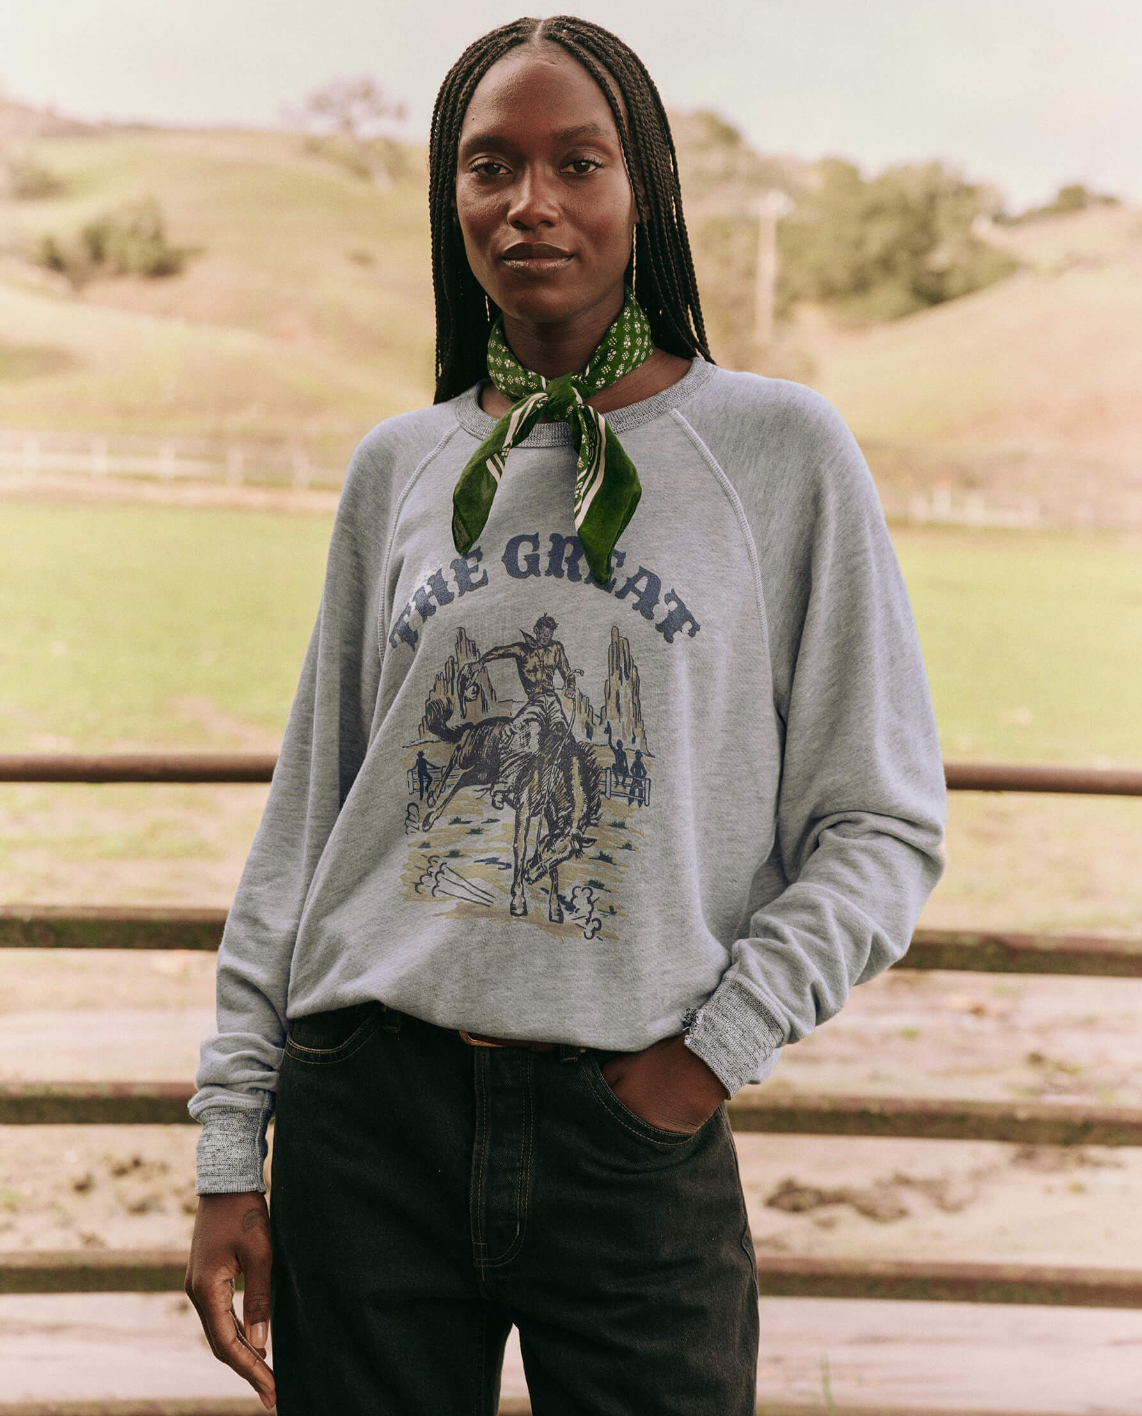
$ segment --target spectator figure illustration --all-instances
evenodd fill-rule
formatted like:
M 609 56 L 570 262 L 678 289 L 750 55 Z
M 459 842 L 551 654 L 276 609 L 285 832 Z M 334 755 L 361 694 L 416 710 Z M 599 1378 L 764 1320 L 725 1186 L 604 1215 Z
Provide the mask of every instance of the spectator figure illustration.
M 643 759 L 641 750 L 636 749 L 634 760 L 630 768 L 630 784 L 628 798 L 628 804 L 633 804 L 637 801 L 640 807 L 646 804 L 646 784 L 648 780 L 648 774 Z

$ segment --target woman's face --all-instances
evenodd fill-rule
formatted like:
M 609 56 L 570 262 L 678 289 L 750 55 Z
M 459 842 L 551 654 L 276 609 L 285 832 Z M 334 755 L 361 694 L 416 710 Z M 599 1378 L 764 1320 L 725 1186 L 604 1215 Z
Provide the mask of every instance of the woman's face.
M 478 282 L 509 319 L 535 325 L 572 323 L 595 315 L 609 323 L 622 307 L 624 274 L 631 255 L 636 209 L 613 116 L 604 94 L 584 67 L 556 48 L 518 49 L 492 66 L 475 89 L 462 122 L 454 200 L 468 260 Z

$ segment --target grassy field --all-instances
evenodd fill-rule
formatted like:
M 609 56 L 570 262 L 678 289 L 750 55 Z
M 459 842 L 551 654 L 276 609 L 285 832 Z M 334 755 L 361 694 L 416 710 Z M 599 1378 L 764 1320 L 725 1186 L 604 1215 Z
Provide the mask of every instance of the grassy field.
M 0 742 L 7 748 L 73 744 L 87 748 L 128 744 L 237 745 L 253 731 L 273 742 L 281 731 L 318 601 L 330 521 L 323 517 L 228 510 L 193 511 L 172 507 L 61 506 L 5 503 L 0 533 L 5 569 L 0 581 Z
M 129 744 L 236 745 L 243 735 L 280 733 L 318 598 L 330 522 L 325 516 L 219 509 L 8 502 L 0 526 L 0 665 L 0 745 L 9 750 L 65 741 L 85 749 Z M 1026 533 L 897 528 L 894 534 L 919 624 L 947 757 L 1142 765 L 1142 554 L 1137 540 L 1093 533 Z
M 8 500 L 0 524 L 0 751 L 125 748 L 153 746 L 273 750 L 280 735 L 317 603 L 330 521 L 326 515 L 152 506 L 80 505 Z M 1097 533 L 991 533 L 899 527 L 894 534 L 919 623 L 946 758 L 1142 766 L 1142 557 L 1137 540 Z M 228 904 L 265 797 L 260 788 L 7 787 L 0 796 L 0 901 Z M 1076 929 L 1120 933 L 1142 930 L 1137 861 L 1142 850 L 1142 809 L 1137 801 L 955 794 L 949 810 L 951 868 L 924 915 L 932 926 Z
M 1142 538 L 1092 533 L 975 532 L 897 527 L 894 535 L 919 627 L 946 757 L 1142 766 Z

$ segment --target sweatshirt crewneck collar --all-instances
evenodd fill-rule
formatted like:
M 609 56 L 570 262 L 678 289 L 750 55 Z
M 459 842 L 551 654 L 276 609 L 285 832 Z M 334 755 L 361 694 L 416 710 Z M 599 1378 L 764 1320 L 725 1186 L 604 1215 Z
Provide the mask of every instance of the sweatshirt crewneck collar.
M 669 412 L 701 389 L 714 372 L 715 366 L 697 356 L 681 379 L 652 397 L 609 412 L 605 416 L 608 425 L 619 435 L 640 427 Z M 485 381 L 480 381 L 453 400 L 460 426 L 481 441 L 488 437 L 499 421 L 481 409 L 478 398 Z M 571 432 L 566 422 L 539 422 L 518 445 L 522 447 L 552 447 L 571 445 Z

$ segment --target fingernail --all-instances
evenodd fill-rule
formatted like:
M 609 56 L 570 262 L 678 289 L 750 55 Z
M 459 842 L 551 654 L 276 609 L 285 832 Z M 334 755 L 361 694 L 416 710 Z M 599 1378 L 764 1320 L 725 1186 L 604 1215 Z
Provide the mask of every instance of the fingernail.
M 254 1323 L 250 1329 L 249 1340 L 252 1346 L 256 1348 L 264 1348 L 266 1344 L 268 1333 L 268 1325 L 265 1321 Z

